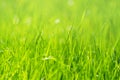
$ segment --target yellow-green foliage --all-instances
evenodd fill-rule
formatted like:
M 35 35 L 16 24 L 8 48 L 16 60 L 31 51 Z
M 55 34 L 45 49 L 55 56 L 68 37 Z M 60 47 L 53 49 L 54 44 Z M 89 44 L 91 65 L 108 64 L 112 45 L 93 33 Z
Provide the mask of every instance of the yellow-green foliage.
M 0 80 L 120 80 L 120 0 L 0 0 Z

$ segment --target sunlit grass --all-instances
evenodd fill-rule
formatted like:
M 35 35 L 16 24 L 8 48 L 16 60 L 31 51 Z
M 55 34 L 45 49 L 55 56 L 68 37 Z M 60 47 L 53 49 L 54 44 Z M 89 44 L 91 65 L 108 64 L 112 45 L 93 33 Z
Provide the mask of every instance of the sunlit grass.
M 120 0 L 112 0 L 108 1 L 100 0 L 101 1 L 93 0 L 92 1 L 86 0 L 33 0 L 35 1 L 29 0 L 18 0 L 14 1 L 4 0 L 0 0 L 0 80 L 119 80 L 120 78 L 120 31 L 120 11 L 119 6 Z

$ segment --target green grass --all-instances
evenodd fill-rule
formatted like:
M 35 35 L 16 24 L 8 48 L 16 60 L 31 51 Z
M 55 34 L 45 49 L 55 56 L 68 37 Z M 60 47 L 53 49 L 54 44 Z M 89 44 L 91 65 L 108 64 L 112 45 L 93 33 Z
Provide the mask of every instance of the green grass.
M 120 0 L 90 0 L 92 1 L 86 0 L 0 0 L 0 80 L 120 80 Z

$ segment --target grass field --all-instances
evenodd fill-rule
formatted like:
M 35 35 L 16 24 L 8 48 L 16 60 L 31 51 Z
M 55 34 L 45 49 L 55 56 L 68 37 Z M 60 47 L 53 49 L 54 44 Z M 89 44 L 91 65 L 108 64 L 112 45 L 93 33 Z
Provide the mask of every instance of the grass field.
M 63 0 L 0 0 L 0 80 L 120 80 L 120 0 Z

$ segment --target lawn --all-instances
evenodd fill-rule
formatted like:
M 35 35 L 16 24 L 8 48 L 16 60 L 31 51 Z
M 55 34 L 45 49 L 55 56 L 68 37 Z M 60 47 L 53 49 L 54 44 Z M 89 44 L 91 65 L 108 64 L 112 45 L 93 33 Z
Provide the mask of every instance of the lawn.
M 0 80 L 120 80 L 120 0 L 63 0 L 0 0 Z

